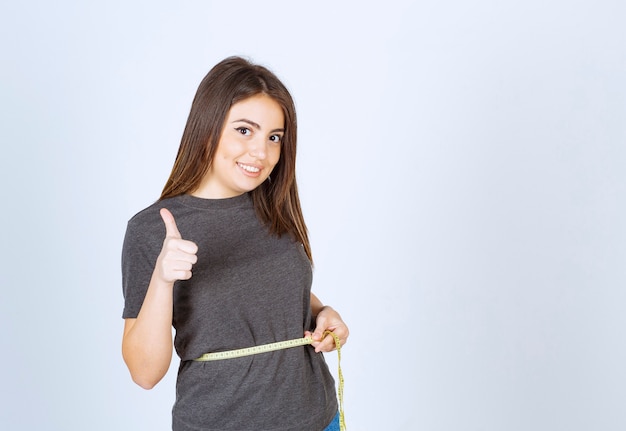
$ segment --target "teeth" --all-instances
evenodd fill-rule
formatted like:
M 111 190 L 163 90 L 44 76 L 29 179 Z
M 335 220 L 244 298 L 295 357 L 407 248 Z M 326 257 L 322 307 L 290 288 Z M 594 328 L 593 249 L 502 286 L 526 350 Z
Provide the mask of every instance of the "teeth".
M 241 168 L 247 171 L 252 173 L 256 173 L 260 171 L 260 169 L 252 166 L 242 164 L 238 164 Z

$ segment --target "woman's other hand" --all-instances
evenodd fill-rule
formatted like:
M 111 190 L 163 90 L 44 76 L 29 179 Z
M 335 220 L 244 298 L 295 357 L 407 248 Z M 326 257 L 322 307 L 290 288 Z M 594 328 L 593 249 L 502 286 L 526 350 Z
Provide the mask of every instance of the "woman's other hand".
M 339 314 L 336 310 L 329 306 L 323 306 L 320 310 L 316 318 L 316 327 L 313 333 L 306 331 L 304 336 L 310 336 L 313 340 L 312 346 L 315 347 L 315 352 L 330 352 L 336 348 L 335 340 L 329 333 L 324 337 L 325 331 L 332 331 L 339 338 L 341 347 L 345 344 L 349 335 L 349 330 Z

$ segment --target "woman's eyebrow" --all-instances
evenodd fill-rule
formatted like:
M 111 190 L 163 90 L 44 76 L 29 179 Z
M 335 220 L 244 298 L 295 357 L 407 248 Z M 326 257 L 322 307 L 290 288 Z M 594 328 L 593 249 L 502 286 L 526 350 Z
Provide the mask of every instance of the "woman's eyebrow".
M 232 123 L 242 122 L 246 123 L 259 130 L 262 130 L 260 125 L 257 123 L 253 121 L 248 119 L 243 118 L 236 120 L 232 121 Z M 284 132 L 286 130 L 283 128 L 278 128 L 270 131 L 270 133 L 280 132 Z
M 240 119 L 232 121 L 232 123 L 243 122 L 244 122 L 250 125 L 255 128 L 260 129 L 261 129 L 260 125 L 254 121 L 243 118 L 241 119 Z

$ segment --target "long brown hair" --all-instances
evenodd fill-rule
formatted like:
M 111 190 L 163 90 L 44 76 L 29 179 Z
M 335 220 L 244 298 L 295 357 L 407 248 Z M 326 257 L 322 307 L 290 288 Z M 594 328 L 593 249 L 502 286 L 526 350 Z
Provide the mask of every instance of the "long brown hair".
M 160 199 L 168 198 L 192 192 L 198 188 L 213 160 L 228 112 L 235 103 L 259 94 L 264 94 L 272 98 L 282 107 L 285 123 L 280 158 L 271 174 L 271 178 L 250 192 L 257 215 L 273 234 L 280 236 L 286 233 L 290 235 L 297 241 L 303 244 L 306 254 L 312 262 L 312 256 L 307 229 L 301 210 L 295 175 L 296 158 L 297 126 L 295 106 L 289 91 L 277 77 L 265 67 L 254 64 L 240 57 L 229 57 L 214 66 L 201 82 L 194 98 L 171 174 L 164 187 Z

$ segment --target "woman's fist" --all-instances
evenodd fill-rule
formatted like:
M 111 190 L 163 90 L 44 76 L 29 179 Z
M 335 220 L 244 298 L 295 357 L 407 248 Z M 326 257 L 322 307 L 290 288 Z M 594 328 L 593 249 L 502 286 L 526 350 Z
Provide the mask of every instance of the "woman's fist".
M 178 229 L 174 218 L 170 211 L 165 208 L 161 208 L 160 213 L 166 228 L 166 234 L 161 252 L 157 260 L 156 269 L 156 273 L 164 282 L 173 283 L 178 280 L 186 280 L 191 278 L 192 274 L 192 267 L 197 261 L 197 255 L 198 247 L 194 242 L 183 239 Z

